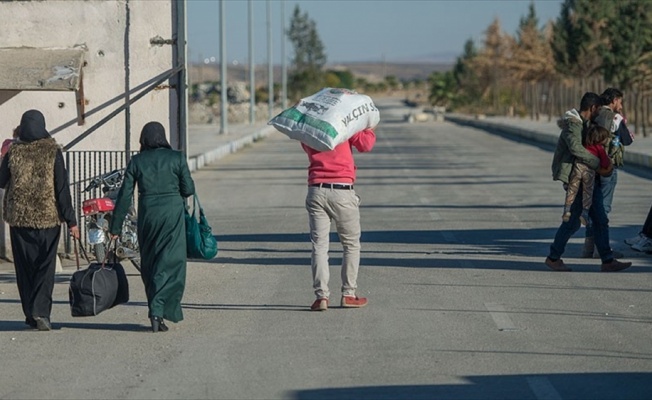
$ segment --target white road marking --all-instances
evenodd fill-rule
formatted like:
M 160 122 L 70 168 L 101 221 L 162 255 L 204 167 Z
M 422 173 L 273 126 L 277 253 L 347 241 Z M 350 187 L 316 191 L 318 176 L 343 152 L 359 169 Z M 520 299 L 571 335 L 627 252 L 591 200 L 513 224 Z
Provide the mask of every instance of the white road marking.
M 489 312 L 492 318 L 498 327 L 499 331 L 511 331 L 518 330 L 508 315 L 505 309 L 501 304 L 493 303 L 485 303 L 485 306 Z

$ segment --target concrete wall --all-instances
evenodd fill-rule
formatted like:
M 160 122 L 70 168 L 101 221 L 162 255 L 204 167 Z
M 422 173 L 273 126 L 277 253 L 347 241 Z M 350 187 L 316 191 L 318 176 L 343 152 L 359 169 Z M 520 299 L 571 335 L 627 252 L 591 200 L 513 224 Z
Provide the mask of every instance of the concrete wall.
M 64 1 L 0 1 L 0 47 L 70 48 L 84 45 L 86 65 L 83 69 L 83 82 L 87 113 L 92 111 L 121 95 L 129 88 L 133 88 L 174 67 L 172 45 L 152 45 L 149 40 L 159 35 L 162 39 L 172 39 L 176 27 L 173 17 L 174 0 L 68 0 Z M 45 114 L 48 131 L 55 131 L 70 124 L 53 135 L 60 144 L 65 145 L 123 104 L 124 100 L 117 101 L 86 117 L 84 126 L 77 126 L 77 116 L 75 92 L 24 91 L 20 92 L 0 91 L 0 139 L 10 137 L 14 127 L 18 125 L 23 112 L 29 109 L 39 109 Z M 125 150 L 126 129 L 131 129 L 131 150 L 139 149 L 138 141 L 142 125 L 155 119 L 165 125 L 173 147 L 178 147 L 176 92 L 166 86 L 152 91 L 130 107 L 130 122 L 123 111 L 71 149 L 73 150 Z
M 2 19 L 0 26 L 0 47 L 23 47 L 71 48 L 82 44 L 87 50 L 85 56 L 86 65 L 83 69 L 86 112 L 90 111 L 125 92 L 127 87 L 135 87 L 172 67 L 172 49 L 171 45 L 157 46 L 150 44 L 150 39 L 158 35 L 166 40 L 172 37 L 172 0 L 158 0 L 136 1 L 91 0 L 83 1 L 69 0 L 65 1 L 18 1 L 0 2 L 0 15 Z M 0 127 L 4 127 L 4 133 L 0 131 L 0 137 L 10 136 L 12 128 L 18 124 L 22 113 L 28 109 L 35 108 L 41 110 L 46 117 L 48 129 L 52 130 L 77 118 L 74 92 L 39 92 L 25 91 L 14 94 L 5 92 L 0 94 Z M 150 120 L 157 120 L 170 127 L 170 89 L 153 91 L 131 106 L 132 147 L 138 145 L 138 136 L 143 125 Z M 124 149 L 125 117 L 123 112 L 77 145 L 73 150 L 105 149 L 116 150 Z M 88 117 L 83 127 L 75 124 L 55 134 L 56 141 L 65 145 L 123 103 L 117 102 Z M 125 81 L 129 71 L 129 83 Z

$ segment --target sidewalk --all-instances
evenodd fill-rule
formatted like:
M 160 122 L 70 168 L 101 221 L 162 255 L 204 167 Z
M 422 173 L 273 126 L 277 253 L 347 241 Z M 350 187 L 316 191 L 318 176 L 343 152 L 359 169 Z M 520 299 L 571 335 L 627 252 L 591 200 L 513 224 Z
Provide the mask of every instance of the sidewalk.
M 548 122 L 548 117 L 542 118 L 538 121 L 527 118 L 493 117 L 488 117 L 481 119 L 477 119 L 471 116 L 455 114 L 445 114 L 445 120 L 461 125 L 471 126 L 485 130 L 493 130 L 507 134 L 521 137 L 539 142 L 556 146 L 560 131 L 555 118 Z M 646 168 L 652 167 L 652 137 L 644 137 L 641 135 L 636 135 L 633 143 L 625 148 L 625 166 L 630 165 Z
M 236 124 L 227 126 L 227 134 L 220 134 L 220 125 L 192 125 L 188 127 L 188 163 L 191 172 L 202 168 L 203 166 L 232 153 L 236 152 L 245 146 L 250 144 L 265 137 L 276 130 L 264 122 L 259 122 L 252 124 Z

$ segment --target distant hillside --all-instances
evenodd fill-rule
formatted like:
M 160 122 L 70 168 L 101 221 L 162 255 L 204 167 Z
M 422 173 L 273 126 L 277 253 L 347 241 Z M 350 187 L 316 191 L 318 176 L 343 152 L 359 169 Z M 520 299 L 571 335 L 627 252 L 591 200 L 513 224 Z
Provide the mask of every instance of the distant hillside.
M 351 63 L 328 66 L 326 68 L 337 69 L 348 69 L 356 76 L 363 77 L 372 82 L 383 80 L 385 76 L 395 76 L 399 81 L 408 80 L 425 80 L 432 72 L 439 71 L 443 72 L 452 69 L 453 64 L 449 63 L 381 63 Z
M 362 77 L 371 82 L 381 81 L 386 76 L 394 76 L 399 80 L 425 80 L 433 71 L 446 71 L 452 69 L 453 63 L 414 62 L 406 63 L 358 62 L 360 63 L 345 63 L 326 65 L 326 69 L 348 69 L 357 77 Z M 220 71 L 220 64 L 194 64 L 189 67 L 189 83 L 212 81 L 219 81 Z M 240 64 L 235 66 L 231 65 L 227 67 L 227 80 L 249 81 L 249 70 L 248 65 Z M 255 80 L 257 86 L 267 84 L 268 69 L 267 65 L 258 65 L 256 69 Z M 274 82 L 281 82 L 282 69 L 280 65 L 275 65 L 274 70 Z

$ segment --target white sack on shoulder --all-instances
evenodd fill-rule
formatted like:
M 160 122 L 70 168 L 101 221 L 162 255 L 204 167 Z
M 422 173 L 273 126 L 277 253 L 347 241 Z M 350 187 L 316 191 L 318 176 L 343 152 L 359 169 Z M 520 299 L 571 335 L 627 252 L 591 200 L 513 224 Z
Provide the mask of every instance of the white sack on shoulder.
M 351 90 L 338 88 L 325 88 L 313 95 L 302 99 L 298 103 L 282 112 L 270 120 L 268 124 L 273 126 L 278 130 L 293 139 L 298 140 L 317 151 L 327 151 L 332 150 L 338 145 L 348 140 L 356 133 L 362 130 L 375 127 L 379 123 L 380 115 L 371 98 Z

